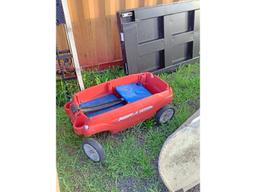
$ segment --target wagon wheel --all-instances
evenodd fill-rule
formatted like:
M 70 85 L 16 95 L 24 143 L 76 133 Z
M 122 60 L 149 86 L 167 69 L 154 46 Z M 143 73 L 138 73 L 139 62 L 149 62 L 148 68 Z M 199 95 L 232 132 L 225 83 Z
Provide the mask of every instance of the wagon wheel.
M 84 152 L 89 159 L 95 162 L 100 162 L 104 160 L 104 151 L 100 143 L 94 139 L 90 138 L 86 138 L 83 142 L 83 143 L 82 147 Z
M 170 106 L 166 106 L 162 108 L 156 113 L 156 120 L 157 124 L 161 124 L 165 123 L 173 118 L 174 114 L 175 114 L 175 110 L 174 107 Z

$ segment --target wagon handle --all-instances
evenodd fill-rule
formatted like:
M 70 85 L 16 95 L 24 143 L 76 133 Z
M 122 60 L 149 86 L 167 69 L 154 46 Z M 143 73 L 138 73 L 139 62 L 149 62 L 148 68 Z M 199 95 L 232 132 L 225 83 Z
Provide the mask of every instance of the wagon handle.
M 89 112 L 96 111 L 106 108 L 111 107 L 115 105 L 119 104 L 125 101 L 123 98 L 118 99 L 120 100 L 113 100 L 115 101 L 108 102 L 98 105 L 96 105 L 88 107 L 78 108 L 82 111 L 85 112 Z
M 73 104 L 70 106 L 70 108 L 72 112 L 73 113 L 77 112 L 79 109 L 79 107 L 77 105 Z
M 71 105 L 71 111 L 74 113 L 78 111 L 79 110 L 85 113 L 85 112 L 89 112 L 96 111 L 106 108 L 119 104 L 125 101 L 123 98 L 120 98 L 120 99 L 109 102 L 104 103 L 99 105 L 96 105 L 88 107 L 80 107 L 74 104 Z

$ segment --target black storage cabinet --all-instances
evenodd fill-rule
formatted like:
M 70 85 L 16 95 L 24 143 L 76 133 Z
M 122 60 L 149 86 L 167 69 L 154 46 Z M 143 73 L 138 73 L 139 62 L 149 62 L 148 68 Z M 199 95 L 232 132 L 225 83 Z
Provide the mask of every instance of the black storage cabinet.
M 133 9 L 118 12 L 117 15 L 120 33 L 121 44 L 125 67 L 125 73 L 129 74 L 147 71 L 159 72 L 168 70 L 168 71 L 176 69 L 179 65 L 190 63 L 199 59 L 199 41 L 200 29 L 199 16 L 200 12 L 199 1 L 190 1 L 188 2 L 176 3 Z

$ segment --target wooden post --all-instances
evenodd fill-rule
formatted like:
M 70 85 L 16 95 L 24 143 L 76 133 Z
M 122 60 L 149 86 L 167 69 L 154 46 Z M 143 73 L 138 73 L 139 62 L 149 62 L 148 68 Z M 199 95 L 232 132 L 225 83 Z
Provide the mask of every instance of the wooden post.
M 60 192 L 59 181 L 58 174 L 56 172 L 56 192 Z
M 70 15 L 68 7 L 68 3 L 67 0 L 61 0 L 63 8 L 64 16 L 65 16 L 65 20 L 66 24 L 64 25 L 65 27 L 65 31 L 67 36 L 67 40 L 70 48 L 71 53 L 72 53 L 74 65 L 75 65 L 75 69 L 77 77 L 78 82 L 80 87 L 80 90 L 83 90 L 84 88 L 83 80 L 82 78 L 80 66 L 77 53 L 74 37 L 72 27 L 71 18 L 70 20 Z

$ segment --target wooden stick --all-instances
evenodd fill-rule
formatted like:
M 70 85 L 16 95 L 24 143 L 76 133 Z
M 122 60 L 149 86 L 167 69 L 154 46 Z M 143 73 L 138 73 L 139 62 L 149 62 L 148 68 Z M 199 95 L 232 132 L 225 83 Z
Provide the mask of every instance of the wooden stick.
M 70 47 L 73 58 L 74 66 L 75 64 L 75 69 L 77 77 L 78 82 L 79 84 L 80 90 L 83 90 L 84 88 L 83 80 L 82 78 L 80 66 L 77 53 L 74 37 L 72 27 L 71 18 L 70 20 L 70 15 L 68 7 L 68 3 L 67 0 L 61 0 L 62 2 L 63 10 L 65 18 L 66 23 L 65 26 L 65 31 L 66 33 L 69 46 Z

